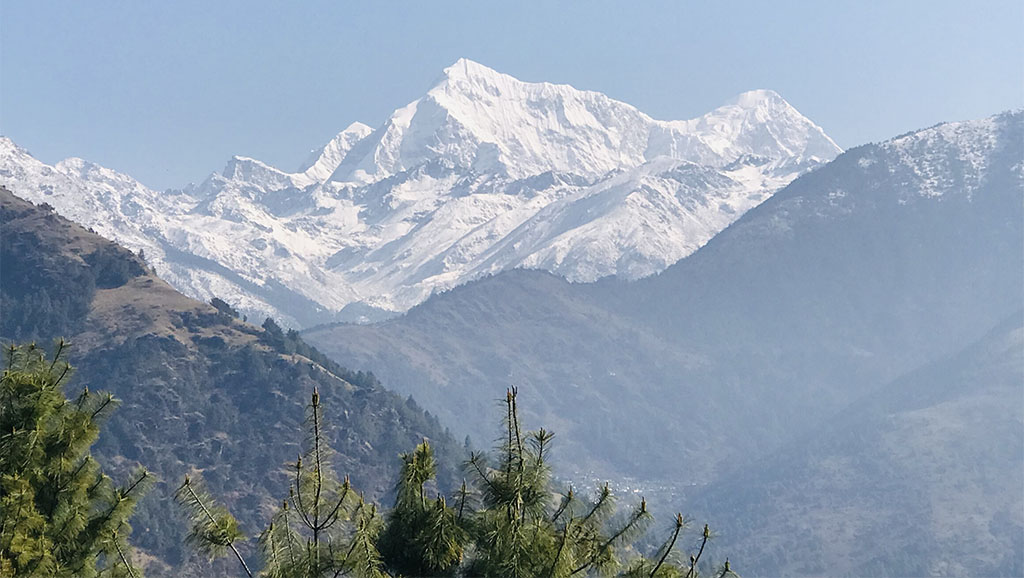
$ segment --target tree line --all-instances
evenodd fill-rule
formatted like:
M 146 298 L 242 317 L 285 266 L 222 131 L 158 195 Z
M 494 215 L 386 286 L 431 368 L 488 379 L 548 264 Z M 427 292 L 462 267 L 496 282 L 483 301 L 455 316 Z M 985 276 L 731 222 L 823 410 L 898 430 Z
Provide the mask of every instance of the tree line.
M 645 499 L 620 510 L 608 484 L 589 494 L 571 486 L 556 489 L 549 456 L 554 434 L 546 430 L 526 431 L 520 422 L 517 391 L 513 387 L 506 392 L 502 441 L 492 453 L 471 452 L 465 464 L 467 478 L 450 497 L 438 491 L 433 450 L 428 439 L 400 457 L 401 467 L 393 504 L 386 512 L 364 498 L 348 479 L 337 477 L 325 435 L 324 406 L 315 388 L 307 405 L 306 438 L 302 452 L 289 465 L 290 487 L 257 537 L 259 559 L 249 560 L 240 546 L 247 540 L 234 516 L 210 494 L 198 472 L 185 477 L 174 497 L 191 519 L 187 542 L 211 559 L 227 556 L 237 561 L 240 575 L 276 578 L 426 576 L 485 576 L 523 578 L 563 578 L 595 575 L 658 578 L 734 575 L 728 561 L 714 569 L 706 564 L 706 548 L 713 534 L 706 524 L 698 531 L 692 552 L 683 547 L 688 521 L 678 513 L 658 549 L 643 553 L 633 543 L 647 532 L 653 520 Z M 104 421 L 118 404 L 113 396 L 84 389 L 74 400 L 63 392 L 72 370 L 65 359 L 66 344 L 60 341 L 52 357 L 35 345 L 8 348 L 0 386 L 0 576 L 142 576 L 128 540 L 133 507 L 154 481 L 154 476 L 141 467 L 120 486 L 103 474 L 90 452 Z

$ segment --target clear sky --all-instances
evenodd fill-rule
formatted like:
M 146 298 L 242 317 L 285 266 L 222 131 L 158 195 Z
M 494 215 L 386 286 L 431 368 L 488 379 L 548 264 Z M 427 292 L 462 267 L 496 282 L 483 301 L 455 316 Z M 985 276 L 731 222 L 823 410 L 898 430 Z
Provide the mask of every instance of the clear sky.
M 154 188 L 180 187 L 220 169 L 233 154 L 255 157 L 285 170 L 294 170 L 309 153 L 356 119 L 377 127 L 391 111 L 423 95 L 444 68 L 462 56 L 525 80 L 563 83 L 608 94 L 660 119 L 694 118 L 749 88 L 775 89 L 846 148 L 943 121 L 980 117 L 1024 105 L 1024 1 L 892 1 L 742 2 L 464 1 L 142 2 L 42 2 L 4 0 L 0 5 L 0 131 L 48 164 L 75 155 L 127 173 Z

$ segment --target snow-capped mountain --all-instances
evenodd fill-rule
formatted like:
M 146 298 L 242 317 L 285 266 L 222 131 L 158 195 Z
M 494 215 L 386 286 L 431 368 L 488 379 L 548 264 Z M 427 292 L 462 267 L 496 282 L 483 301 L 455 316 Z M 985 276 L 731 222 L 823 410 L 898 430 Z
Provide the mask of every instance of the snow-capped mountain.
M 832 159 L 840 149 L 816 126 L 803 117 L 774 92 L 763 90 L 748 92 L 707 115 L 690 121 L 659 122 L 633 107 L 596 92 L 578 90 L 566 85 L 523 82 L 463 58 L 447 69 L 434 87 L 422 98 L 396 111 L 374 136 L 345 159 L 331 179 L 338 181 L 375 181 L 432 161 L 487 174 L 520 179 L 550 171 L 598 179 L 610 172 L 632 168 L 661 156 L 720 167 L 747 153 L 774 159 L 791 158 L 798 161 Z
M 523 82 L 468 60 L 458 60 L 421 99 L 395 111 L 377 130 L 356 122 L 314 153 L 297 172 L 285 172 L 254 159 L 236 157 L 200 184 L 181 191 L 155 192 L 124 175 L 73 158 L 48 167 L 5 139 L 0 142 L 0 182 L 27 199 L 52 204 L 59 212 L 131 248 L 142 249 L 159 274 L 185 293 L 205 300 L 217 295 L 250 314 L 271 315 L 290 325 L 303 326 L 331 320 L 369 318 L 407 310 L 432 294 L 482 276 L 517 267 L 542 268 L 583 283 L 613 274 L 634 280 L 657 272 L 693 252 L 726 226 L 804 172 L 834 158 L 841 150 L 824 132 L 771 90 L 750 91 L 702 117 L 684 121 L 659 121 L 602 94 L 554 84 Z
M 855 147 L 819 169 L 802 176 L 747 213 L 690 256 L 656 274 L 631 283 L 609 282 L 585 288 L 536 271 L 509 271 L 467 284 L 427 301 L 403 317 L 364 327 L 333 323 L 305 331 L 303 337 L 330 357 L 368 368 L 401 395 L 409 395 L 455 430 L 456 435 L 489 440 L 494 427 L 487 417 L 494 400 L 512 382 L 533 402 L 523 412 L 524 421 L 558 427 L 561 454 L 580 472 L 594 471 L 596 479 L 609 479 L 608 470 L 642 478 L 706 483 L 715 473 L 762 472 L 737 462 L 751 456 L 773 456 L 778 443 L 807 441 L 807 429 L 888 382 L 928 362 L 961 349 L 1010 315 L 1021 320 L 1024 238 L 1024 110 L 978 120 L 943 124 L 880 143 Z M 544 220 L 557 230 L 581 208 L 569 207 Z

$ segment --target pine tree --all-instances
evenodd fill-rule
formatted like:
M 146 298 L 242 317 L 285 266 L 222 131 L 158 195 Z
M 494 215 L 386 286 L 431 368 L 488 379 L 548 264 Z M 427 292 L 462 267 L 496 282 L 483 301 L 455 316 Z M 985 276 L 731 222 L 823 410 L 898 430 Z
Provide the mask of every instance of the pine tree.
M 382 563 L 376 544 L 384 524 L 375 505 L 365 502 L 347 478 L 339 482 L 330 463 L 330 451 L 324 435 L 323 411 L 318 392 L 314 390 L 308 410 L 307 423 L 309 430 L 306 451 L 290 466 L 294 475 L 289 497 L 283 501 L 259 539 L 264 562 L 263 575 L 272 578 L 309 578 L 347 576 L 362 578 L 383 578 Z M 192 523 L 189 540 L 212 558 L 233 552 L 247 576 L 254 575 L 235 544 L 244 539 L 234 517 L 203 490 L 201 479 L 187 476 L 175 497 L 188 510 Z
M 492 458 L 482 453 L 472 453 L 466 465 L 473 483 L 463 483 L 450 509 L 441 495 L 435 500 L 427 500 L 423 487 L 434 475 L 433 457 L 426 439 L 411 454 L 404 454 L 395 507 L 388 513 L 388 524 L 380 542 L 387 568 L 402 575 L 423 576 L 455 575 L 527 578 L 561 578 L 599 574 L 641 578 L 697 578 L 700 560 L 712 535 L 705 524 L 697 552 L 686 562 L 681 559 L 680 538 L 687 525 L 680 513 L 663 546 L 649 559 L 630 549 L 631 543 L 645 532 L 652 518 L 644 498 L 614 524 L 617 512 L 614 496 L 608 484 L 599 488 L 591 500 L 579 495 L 571 486 L 562 495 L 554 490 L 548 457 L 554 434 L 544 429 L 525 433 L 519 419 L 517 392 L 513 387 L 506 393 L 503 440 Z M 715 577 L 733 576 L 727 561 Z
M 665 543 L 649 559 L 629 547 L 646 530 L 652 519 L 644 499 L 618 518 L 614 495 L 606 483 L 589 500 L 570 487 L 562 494 L 554 491 L 548 458 L 554 434 L 544 429 L 524 433 L 518 416 L 517 393 L 513 387 L 506 394 L 505 435 L 494 460 L 482 453 L 472 453 L 466 465 L 473 481 L 461 485 L 450 506 L 444 495 L 427 496 L 437 471 L 432 448 L 426 438 L 411 452 L 400 455 L 402 462 L 394 506 L 384 519 L 352 487 L 347 477 L 339 483 L 330 465 L 319 395 L 314 391 L 308 413 L 307 451 L 293 464 L 294 478 L 289 497 L 284 500 L 259 538 L 264 565 L 261 575 L 273 578 L 309 578 L 346 576 L 377 578 L 388 576 L 468 576 L 526 578 L 580 578 L 597 574 L 636 578 L 698 578 L 701 558 L 713 533 L 705 524 L 696 553 L 683 560 L 681 541 L 687 522 L 679 513 Z M 205 492 L 200 480 L 187 477 L 176 495 L 194 520 L 189 540 L 213 558 L 232 551 L 249 577 L 253 574 L 235 544 L 244 539 L 234 518 Z M 735 577 L 727 563 L 713 574 L 716 578 Z
M 476 555 L 469 570 L 472 575 L 524 578 L 587 576 L 590 572 L 612 573 L 618 566 L 617 551 L 644 532 L 651 519 L 644 499 L 617 527 L 608 522 L 616 511 L 613 495 L 608 485 L 601 487 L 592 501 L 584 500 L 570 487 L 555 506 L 552 502 L 551 474 L 547 456 L 554 435 L 545 429 L 523 433 L 518 415 L 517 392 L 514 387 L 507 391 L 504 441 L 499 449 L 499 461 L 492 467 L 484 454 L 471 454 L 468 464 L 482 498 L 483 509 L 473 515 Z
M 381 538 L 380 550 L 389 568 L 403 575 L 416 576 L 442 576 L 453 572 L 462 560 L 466 534 L 460 525 L 455 512 L 441 494 L 431 501 L 426 498 L 424 485 L 437 474 L 433 451 L 426 439 L 411 452 L 400 456 L 403 463 L 396 491 L 396 503 L 388 514 L 386 529 Z
M 99 575 L 139 577 L 141 573 L 131 562 L 131 550 L 126 540 L 131 530 L 128 520 L 137 502 L 153 482 L 153 476 L 141 467 L 133 473 L 129 483 L 119 488 L 103 473 L 89 452 L 103 422 L 118 404 L 110 394 L 94 393 L 85 388 L 75 400 L 66 399 L 63 388 L 72 371 L 64 357 L 68 343 L 59 341 L 52 359 L 34 345 L 7 348 L 6 367 L 0 379 L 0 563 L 0 576 L 25 576 L 86 577 Z

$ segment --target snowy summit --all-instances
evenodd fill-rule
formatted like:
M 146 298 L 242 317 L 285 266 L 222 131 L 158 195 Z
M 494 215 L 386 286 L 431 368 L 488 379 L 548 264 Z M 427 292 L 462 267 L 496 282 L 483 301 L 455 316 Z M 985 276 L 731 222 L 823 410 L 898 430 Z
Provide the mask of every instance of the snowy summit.
M 183 191 L 159 193 L 113 171 L 73 158 L 48 167 L 6 139 L 0 140 L 0 182 L 22 197 L 53 205 L 59 212 L 133 249 L 142 249 L 159 274 L 184 293 L 205 300 L 218 296 L 251 315 L 270 315 L 296 327 L 338 319 L 371 319 L 407 310 L 433 294 L 479 277 L 518 267 L 542 268 L 581 283 L 612 275 L 633 279 L 656 273 L 696 250 L 728 225 L 802 173 L 834 158 L 841 149 L 818 127 L 771 90 L 749 91 L 697 119 L 663 122 L 602 94 L 557 84 L 524 82 L 463 58 L 448 68 L 422 98 L 396 110 L 376 130 L 357 121 L 315 152 L 297 172 L 286 172 L 254 159 L 234 156 L 222 171 Z

